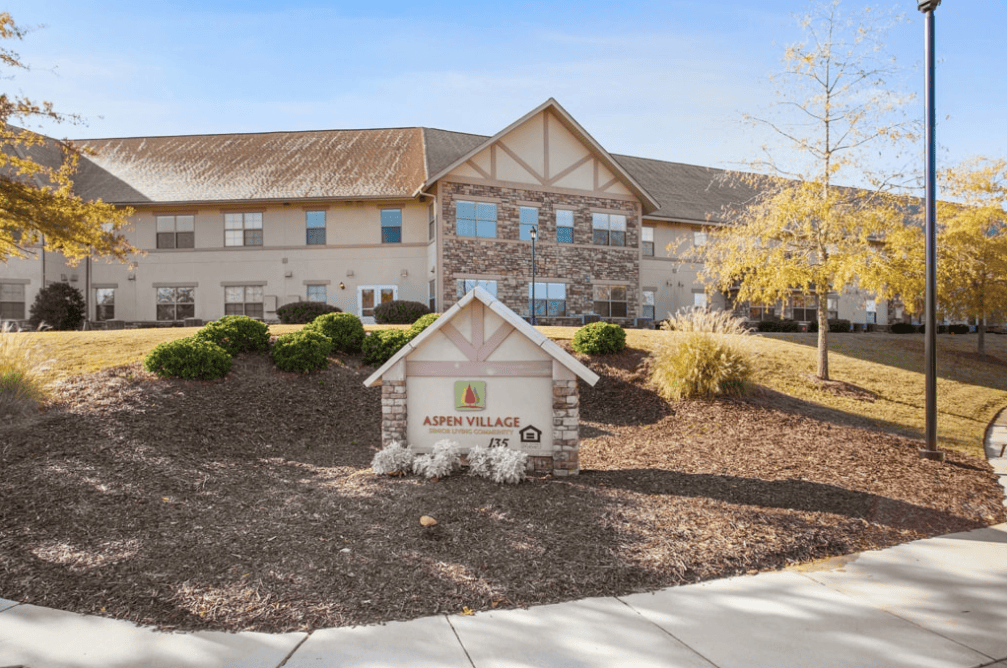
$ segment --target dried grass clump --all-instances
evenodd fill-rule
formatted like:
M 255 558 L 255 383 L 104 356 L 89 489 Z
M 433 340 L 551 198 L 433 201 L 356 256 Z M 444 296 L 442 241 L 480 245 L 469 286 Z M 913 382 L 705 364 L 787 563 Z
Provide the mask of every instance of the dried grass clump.
M 680 334 L 673 334 L 658 349 L 652 367 L 651 380 L 661 396 L 672 401 L 695 397 L 711 397 L 724 394 L 744 394 L 747 390 L 747 384 L 752 375 L 751 355 L 746 346 L 744 337 L 700 331 L 687 331 Z
M 32 341 L 30 334 L 16 332 L 9 323 L 5 323 L 0 330 L 0 416 L 7 417 L 25 415 L 37 409 L 47 397 L 49 388 L 53 378 L 50 358 L 38 344 Z
M 702 308 L 690 308 L 681 310 L 673 315 L 669 313 L 668 318 L 662 323 L 661 328 L 668 331 L 689 332 L 703 332 L 716 334 L 739 335 L 747 335 L 750 331 L 744 318 L 736 316 L 730 311 L 722 310 L 715 311 Z

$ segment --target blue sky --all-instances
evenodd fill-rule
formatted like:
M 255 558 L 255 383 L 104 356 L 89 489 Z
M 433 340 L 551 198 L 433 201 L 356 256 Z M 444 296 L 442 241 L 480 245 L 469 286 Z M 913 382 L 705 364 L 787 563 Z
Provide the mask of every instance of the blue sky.
M 784 47 L 802 38 L 794 16 L 807 8 L 799 0 L 667 0 L 663 2 L 517 1 L 506 4 L 477 2 L 278 2 L 202 0 L 162 3 L 13 0 L 5 8 L 21 26 L 45 25 L 12 46 L 33 69 L 3 81 L 5 91 L 53 101 L 60 110 L 84 115 L 87 126 L 36 126 L 52 136 L 84 138 L 316 129 L 424 126 L 490 135 L 553 96 L 610 152 L 719 167 L 735 167 L 752 158 L 767 137 L 742 122 L 743 113 L 765 113 L 774 101 L 769 76 L 780 71 Z M 1002 35 L 1007 27 L 1007 3 L 1003 0 L 945 0 L 937 11 L 939 158 L 944 165 L 974 155 L 1007 156 L 1005 60 Z M 888 48 L 906 72 L 905 88 L 920 95 L 910 113 L 923 117 L 923 20 L 913 0 L 875 3 L 875 7 L 905 11 L 907 20 L 888 33 Z M 845 0 L 844 8 L 857 9 L 869 4 L 861 0 Z

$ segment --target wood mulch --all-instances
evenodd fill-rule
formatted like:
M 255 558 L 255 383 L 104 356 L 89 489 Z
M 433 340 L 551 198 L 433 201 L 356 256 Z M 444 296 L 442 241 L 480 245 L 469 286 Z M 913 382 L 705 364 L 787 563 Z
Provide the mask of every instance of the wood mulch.
M 950 452 L 944 465 L 917 457 L 918 441 L 876 431 L 854 417 L 761 389 L 742 399 L 667 403 L 646 386 L 647 353 L 632 350 L 586 362 L 603 377 L 595 388 L 582 386 L 582 475 L 568 478 L 537 477 L 519 485 L 499 485 L 461 475 L 435 482 L 374 476 L 367 467 L 379 444 L 380 391 L 361 384 L 372 369 L 349 357 L 317 374 L 302 376 L 278 373 L 264 356 L 240 356 L 230 377 L 211 383 L 161 380 L 132 365 L 73 379 L 60 386 L 56 406 L 0 431 L 0 598 L 177 629 L 286 631 L 403 620 L 427 615 L 553 603 L 590 596 L 615 595 L 770 569 L 1005 521 L 1000 489 L 987 462 Z M 419 526 L 422 514 L 438 519 L 432 530 Z

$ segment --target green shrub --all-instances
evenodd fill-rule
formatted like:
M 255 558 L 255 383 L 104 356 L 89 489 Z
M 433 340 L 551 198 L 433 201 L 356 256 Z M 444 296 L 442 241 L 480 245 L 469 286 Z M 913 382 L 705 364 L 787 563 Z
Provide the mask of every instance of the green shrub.
M 757 328 L 759 332 L 782 332 L 791 333 L 800 331 L 800 326 L 796 321 L 790 320 L 764 320 L 759 322 Z
M 86 305 L 82 293 L 76 288 L 67 283 L 59 282 L 40 289 L 30 309 L 29 323 L 32 329 L 37 329 L 45 327 L 61 331 L 75 330 L 80 327 L 86 316 Z
M 422 316 L 414 322 L 407 332 L 410 339 L 414 338 L 418 335 L 440 317 L 440 314 L 436 313 L 429 313 Z
M 372 331 L 364 340 L 362 346 L 364 363 L 374 366 L 382 365 L 411 340 L 406 331 L 395 329 Z
M 889 332 L 898 334 L 915 333 L 918 331 L 917 326 L 910 323 L 897 322 L 890 325 Z
M 971 329 L 969 325 L 965 324 L 953 324 L 948 326 L 948 332 L 952 334 L 966 334 L 970 333 Z
M 278 337 L 273 346 L 272 353 L 272 358 L 276 366 L 282 371 L 302 373 L 323 369 L 329 364 L 328 357 L 333 347 L 331 340 L 319 332 L 312 330 L 303 329 L 296 332 L 292 332 Z
M 688 332 L 670 336 L 659 349 L 652 364 L 651 380 L 661 395 L 667 399 L 676 400 L 694 397 L 709 397 L 725 394 L 740 394 L 745 392 L 752 370 L 749 355 L 741 343 L 745 339 L 703 332 Z
M 362 323 L 356 315 L 348 313 L 332 313 L 319 316 L 303 329 L 316 331 L 326 336 L 333 342 L 333 352 L 342 352 L 352 354 L 359 352 L 365 337 L 365 333 Z
M 846 319 L 828 319 L 829 333 L 847 333 L 852 331 L 852 326 L 850 321 Z M 818 332 L 818 323 L 816 319 L 815 321 L 810 322 L 808 330 L 810 332 Z
M 286 324 L 306 324 L 311 322 L 319 316 L 328 313 L 337 313 L 342 311 L 339 308 L 322 302 L 305 301 L 303 302 L 293 302 L 277 308 L 276 313 L 281 323 Z
M 209 340 L 197 338 L 193 336 L 159 344 L 148 354 L 144 361 L 144 369 L 162 376 L 192 380 L 212 380 L 227 375 L 232 368 L 232 357 L 224 348 Z
M 18 415 L 25 415 L 38 408 L 48 395 L 50 385 L 53 378 L 51 371 L 51 361 L 44 351 L 28 334 L 15 332 L 10 324 L 5 324 L 0 330 L 0 417 L 5 419 Z
M 422 316 L 431 312 L 425 304 L 413 301 L 393 300 L 375 306 L 374 311 L 375 322 L 379 324 L 411 324 L 415 322 Z
M 621 351 L 625 348 L 626 342 L 625 331 L 621 326 L 611 323 L 600 321 L 586 325 L 578 330 L 574 335 L 571 346 L 576 351 L 583 354 L 594 355 L 616 353 Z
M 218 345 L 233 357 L 244 352 L 258 352 L 268 350 L 269 342 L 268 327 L 263 323 L 243 315 L 229 315 L 208 323 L 193 336 L 198 340 L 208 341 Z

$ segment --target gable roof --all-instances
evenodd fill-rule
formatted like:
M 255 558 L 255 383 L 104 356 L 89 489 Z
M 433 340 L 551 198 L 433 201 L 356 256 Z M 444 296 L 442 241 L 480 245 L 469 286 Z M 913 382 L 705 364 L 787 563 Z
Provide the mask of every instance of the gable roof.
M 474 300 L 478 300 L 513 327 L 522 335 L 578 377 L 593 386 L 600 377 L 550 339 L 541 333 L 483 288 L 476 287 L 464 296 L 416 337 L 409 342 L 363 382 L 366 387 L 371 387 L 392 367 L 419 347 L 438 330 L 446 325 L 462 310 Z
M 437 171 L 431 171 L 423 188 L 429 187 L 488 146 L 496 142 L 538 114 L 547 110 L 552 112 L 563 125 L 577 138 L 610 170 L 623 181 L 643 205 L 644 213 L 658 208 L 659 204 L 635 178 L 628 172 L 552 97 L 545 102 L 521 117 L 499 132 L 478 144 L 472 140 L 472 145 L 467 152 L 463 153 Z
M 76 181 L 78 194 L 87 199 L 101 199 L 121 204 L 218 202 L 338 198 L 356 199 L 377 198 L 411 198 L 426 177 L 422 132 L 419 128 L 179 136 L 84 140 L 75 143 L 95 153 L 83 161 Z

